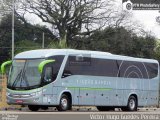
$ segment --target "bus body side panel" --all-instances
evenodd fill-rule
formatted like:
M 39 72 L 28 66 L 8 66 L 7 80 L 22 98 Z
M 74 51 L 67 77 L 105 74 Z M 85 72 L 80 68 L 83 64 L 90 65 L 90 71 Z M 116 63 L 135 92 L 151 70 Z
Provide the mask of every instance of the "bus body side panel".
M 62 79 L 63 83 L 62 82 L 63 86 L 64 86 L 71 91 L 73 90 L 75 94 L 74 95 L 73 97 L 74 99 L 73 105 L 77 105 L 77 101 L 78 101 L 78 105 L 94 105 L 99 106 L 97 105 L 104 106 L 123 106 L 123 89 L 119 90 L 115 89 L 115 85 L 113 81 L 114 81 L 113 78 L 108 78 L 108 81 L 106 77 L 88 76 L 75 75 L 73 76 L 67 77 Z M 112 84 L 111 82 L 112 80 Z
M 158 100 L 157 95 L 158 97 L 159 83 L 159 77 L 158 77 L 151 79 L 147 79 L 143 78 L 143 74 L 141 78 L 127 78 L 127 76 L 123 77 L 111 77 L 99 76 L 79 75 L 73 75 L 63 78 L 59 77 L 58 81 L 60 81 L 58 85 L 62 85 L 63 88 L 72 91 L 73 98 L 72 103 L 74 105 L 92 105 L 99 106 L 97 105 L 104 106 L 126 106 L 128 102 L 128 99 L 130 95 L 136 95 L 138 99 L 138 106 L 154 106 L 158 105 Z M 65 64 L 67 60 L 66 56 L 65 63 L 64 62 L 62 66 L 63 66 L 60 72 L 62 77 L 63 69 L 65 68 Z M 136 67 L 136 71 L 134 71 L 130 72 L 138 76 L 136 73 L 138 69 Z M 140 64 L 141 66 L 144 65 L 140 62 L 141 63 L 136 63 L 137 65 Z M 125 65 L 128 65 L 132 62 L 129 62 Z M 56 94 L 60 94 L 61 89 L 60 91 Z M 130 67 L 126 68 L 127 69 Z
M 89 76 L 85 76 L 75 75 L 76 76 L 72 76 L 61 79 L 63 88 L 64 89 L 72 91 L 73 99 L 73 105 L 92 105 L 99 106 L 97 105 L 104 106 L 126 106 L 130 95 L 136 95 L 138 99 L 138 106 L 152 106 L 152 105 L 156 106 L 158 103 L 158 85 L 156 84 L 158 79 L 149 80 L 149 79 L 140 80 L 140 79 L 135 80 L 122 78 L 123 79 L 116 79 L 104 77 Z M 59 94 L 62 89 L 58 91 L 58 95 Z

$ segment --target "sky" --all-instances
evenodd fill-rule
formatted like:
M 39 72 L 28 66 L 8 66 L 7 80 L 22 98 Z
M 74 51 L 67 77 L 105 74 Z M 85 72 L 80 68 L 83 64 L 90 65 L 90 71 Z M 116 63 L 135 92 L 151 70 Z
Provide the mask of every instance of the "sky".
M 149 10 L 151 11 L 147 10 L 142 11 L 138 10 L 134 10 L 136 11 L 132 11 L 133 15 L 133 18 L 132 19 L 138 20 L 143 26 L 146 31 L 151 31 L 153 34 L 154 35 L 159 39 L 160 39 L 160 25 L 158 25 L 158 23 L 156 21 L 156 17 L 159 16 L 160 16 L 160 12 L 156 10 Z
M 133 11 L 129 11 L 131 12 L 133 16 L 132 19 L 133 21 L 137 21 L 141 26 L 142 24 L 142 26 L 144 30 L 152 33 L 152 36 L 153 34 L 156 38 L 160 39 L 160 25 L 158 25 L 158 23 L 156 21 L 156 17 L 159 16 L 160 16 L 160 12 L 157 10 L 131 10 Z M 122 4 L 122 0 L 115 0 L 115 2 L 118 7 L 122 7 L 123 6 Z

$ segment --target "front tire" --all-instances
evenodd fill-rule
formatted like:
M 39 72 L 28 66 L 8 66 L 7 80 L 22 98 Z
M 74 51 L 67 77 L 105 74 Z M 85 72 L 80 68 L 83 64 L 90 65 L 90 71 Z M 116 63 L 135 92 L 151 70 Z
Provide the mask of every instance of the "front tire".
M 71 104 L 70 100 L 67 95 L 63 94 L 61 97 L 59 106 L 57 108 L 58 111 L 65 111 L 69 110 L 71 105 L 69 104 Z
M 34 111 L 34 112 L 39 110 L 41 108 L 39 106 L 33 105 L 28 105 L 28 107 L 30 111 Z

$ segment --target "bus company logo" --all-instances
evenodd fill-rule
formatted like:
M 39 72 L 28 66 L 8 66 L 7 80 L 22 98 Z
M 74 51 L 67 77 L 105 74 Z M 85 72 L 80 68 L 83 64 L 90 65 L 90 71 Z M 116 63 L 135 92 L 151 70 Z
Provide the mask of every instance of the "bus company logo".
M 126 10 L 131 11 L 133 8 L 133 3 L 129 0 L 124 2 L 123 3 L 123 10 Z
M 122 0 L 123 10 L 129 11 L 136 10 L 160 10 L 160 0 Z

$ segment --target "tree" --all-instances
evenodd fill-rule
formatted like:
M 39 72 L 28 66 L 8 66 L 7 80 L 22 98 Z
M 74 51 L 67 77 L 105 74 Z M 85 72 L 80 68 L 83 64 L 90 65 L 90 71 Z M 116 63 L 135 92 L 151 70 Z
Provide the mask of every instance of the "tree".
M 49 43 L 53 41 L 57 41 L 57 39 L 50 31 L 49 29 L 44 26 L 37 25 L 33 25 L 29 23 L 27 23 L 27 24 L 22 21 L 15 16 L 15 48 L 18 52 L 26 50 L 33 49 L 32 45 L 40 46 L 34 48 L 41 48 L 42 44 L 42 34 L 44 31 L 45 35 L 45 47 L 47 47 Z M 12 26 L 11 20 L 12 22 L 12 16 L 9 14 L 2 18 L 2 19 L 0 23 L 0 57 L 0 63 L 5 60 L 11 58 L 10 56 L 11 50 L 11 38 L 12 34 L 11 30 Z M 28 47 L 30 49 L 25 49 Z M 33 45 L 30 44 L 32 43 Z
M 22 40 L 20 41 L 16 44 L 17 48 L 16 46 L 17 49 L 15 50 L 15 54 L 17 54 L 24 51 L 32 50 L 41 48 L 41 45 L 40 44 L 33 41 L 26 40 Z
M 71 46 L 72 42 L 75 41 L 80 38 L 91 35 L 94 32 L 101 29 L 105 28 L 106 26 L 115 27 L 119 27 L 124 26 L 129 28 L 134 27 L 135 27 L 135 23 L 133 26 L 130 19 L 131 15 L 128 11 L 123 11 L 116 6 L 114 0 L 15 0 L 16 2 L 15 12 L 16 16 L 24 22 L 28 21 L 27 20 L 26 14 L 28 14 L 28 13 L 37 15 L 42 21 L 50 24 L 55 31 L 55 33 L 51 32 L 58 37 L 60 42 L 62 46 L 62 48 L 64 44 Z M 10 9 L 12 6 L 7 3 Z
M 108 51 L 112 53 L 125 55 L 130 53 L 129 49 L 133 48 L 132 47 L 133 42 L 131 38 L 131 32 L 126 30 L 124 27 L 119 28 L 107 27 L 106 29 L 99 31 L 98 31 L 93 34 L 88 38 L 87 38 L 89 42 L 88 41 L 87 47 L 89 47 L 89 49 L 96 50 L 107 51 L 108 53 Z
M 136 36 L 132 38 L 134 42 L 134 43 L 133 47 L 134 46 L 132 50 L 132 53 L 137 56 L 141 57 L 150 58 L 155 58 L 154 56 L 155 52 L 156 42 L 156 38 L 154 36 L 148 35 L 144 37 L 142 36 Z
M 154 56 L 155 58 L 156 59 L 160 61 L 160 40 L 157 40 L 156 42 L 156 46 L 154 50 L 155 52 Z
M 154 49 L 156 45 L 156 39 L 152 36 L 151 35 L 141 36 L 136 35 L 135 33 L 130 30 L 128 30 L 123 27 L 114 28 L 112 27 L 107 27 L 107 28 L 103 30 L 97 31 L 87 38 L 82 38 L 84 41 L 78 47 L 84 48 L 82 49 L 87 49 L 99 51 L 103 51 L 110 52 L 114 54 L 126 55 L 128 56 L 139 57 L 150 58 L 154 58 Z
M 60 40 L 65 43 L 66 42 L 67 44 L 69 40 L 73 40 L 76 36 L 81 35 L 88 35 L 97 29 L 98 29 L 104 26 L 106 22 L 110 19 L 114 12 L 111 8 L 113 5 L 111 4 L 112 0 L 105 0 L 107 1 L 101 0 L 34 0 L 26 0 L 22 2 L 21 3 L 22 9 L 30 13 L 32 13 L 36 15 L 44 22 L 51 24 L 57 30 Z M 96 28 L 92 27 L 96 25 Z
M 35 41 L 37 43 L 41 43 L 41 32 L 37 32 L 42 26 L 35 26 L 28 23 L 25 15 L 28 13 L 37 15 L 42 21 L 48 23 L 53 26 L 53 29 L 56 30 L 56 34 L 50 30 L 46 28 L 46 33 L 52 34 L 55 39 L 48 47 L 59 48 L 66 48 L 67 46 L 76 48 L 106 51 L 108 51 L 112 53 L 126 55 L 144 57 L 152 57 L 151 53 L 155 45 L 155 38 L 149 35 L 143 36 L 139 34 L 139 36 L 133 31 L 137 31 L 137 23 L 132 25 L 132 21 L 129 20 L 131 16 L 128 12 L 124 11 L 124 12 L 113 10 L 113 6 L 112 1 L 114 0 L 24 0 L 19 0 L 16 5 L 19 7 L 15 7 L 15 14 L 18 20 L 26 26 L 33 26 L 33 32 L 30 31 L 32 27 L 27 28 L 25 27 L 27 31 L 25 35 L 18 34 L 17 37 L 21 36 L 25 36 L 22 40 L 30 39 L 34 40 L 38 37 L 38 41 Z M 142 30 L 142 32 L 146 34 L 138 25 L 138 29 Z M 21 30 L 17 33 L 20 33 L 25 30 Z M 61 44 L 59 46 L 59 40 Z M 46 43 L 49 44 L 50 42 Z M 150 44 L 150 46 L 147 45 Z

